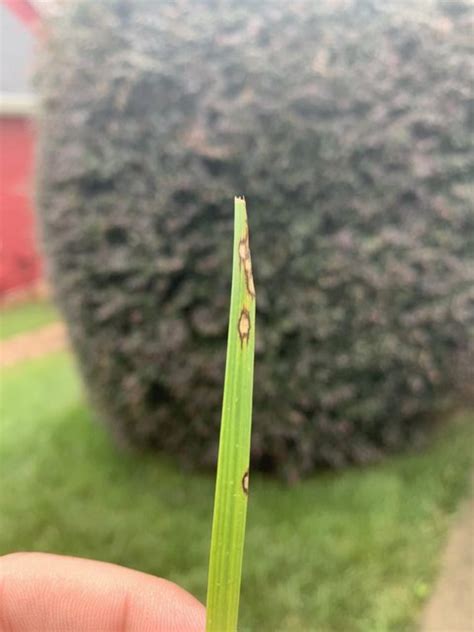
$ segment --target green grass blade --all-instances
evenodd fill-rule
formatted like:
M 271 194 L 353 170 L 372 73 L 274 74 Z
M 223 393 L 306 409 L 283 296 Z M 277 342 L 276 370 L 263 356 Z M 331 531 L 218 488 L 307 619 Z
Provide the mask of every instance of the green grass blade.
M 245 529 L 248 494 L 254 357 L 255 335 L 255 292 L 251 264 L 246 204 L 244 198 L 235 198 L 235 216 L 232 285 L 224 392 L 211 544 L 207 602 L 207 632 L 235 632 L 237 626 Z

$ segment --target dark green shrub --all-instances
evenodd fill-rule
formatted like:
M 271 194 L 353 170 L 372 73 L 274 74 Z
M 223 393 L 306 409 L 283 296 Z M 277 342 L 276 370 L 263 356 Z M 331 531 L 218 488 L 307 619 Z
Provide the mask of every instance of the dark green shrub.
M 367 462 L 425 435 L 427 418 L 453 393 L 458 353 L 468 354 L 473 321 L 474 221 L 470 197 L 474 100 L 470 87 L 471 5 L 467 1 L 403 0 L 200 1 L 162 2 L 113 0 L 93 3 L 83 0 L 52 26 L 40 76 L 43 104 L 39 181 L 40 216 L 53 280 L 88 387 L 113 431 L 127 443 L 160 448 L 192 464 L 214 463 L 218 439 L 231 267 L 232 195 L 245 194 L 248 198 L 258 299 L 258 319 L 253 446 L 254 464 L 294 477 L 317 466 Z

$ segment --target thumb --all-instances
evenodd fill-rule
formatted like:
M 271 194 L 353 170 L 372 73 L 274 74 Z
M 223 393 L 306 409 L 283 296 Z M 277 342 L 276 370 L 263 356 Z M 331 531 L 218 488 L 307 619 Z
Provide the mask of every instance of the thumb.
M 0 557 L 0 632 L 127 632 L 203 632 L 205 628 L 205 609 L 195 598 L 172 582 L 111 564 L 83 559 L 38 553 L 21 553 Z

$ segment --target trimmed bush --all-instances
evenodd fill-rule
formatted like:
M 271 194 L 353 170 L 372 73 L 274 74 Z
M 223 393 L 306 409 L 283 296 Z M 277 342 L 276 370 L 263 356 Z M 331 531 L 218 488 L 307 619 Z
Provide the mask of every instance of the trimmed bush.
M 253 457 L 256 466 L 295 478 L 318 467 L 365 463 L 424 437 L 428 419 L 454 392 L 458 354 L 472 359 L 474 226 L 472 191 L 474 100 L 470 85 L 471 3 L 466 1 L 404 0 L 310 0 L 171 1 L 68 2 L 67 14 L 52 23 L 39 77 L 43 105 L 40 129 L 39 210 L 51 275 L 89 391 L 111 429 L 124 443 L 165 450 L 191 465 L 215 463 L 223 382 L 231 267 L 233 194 L 247 195 L 258 305 Z

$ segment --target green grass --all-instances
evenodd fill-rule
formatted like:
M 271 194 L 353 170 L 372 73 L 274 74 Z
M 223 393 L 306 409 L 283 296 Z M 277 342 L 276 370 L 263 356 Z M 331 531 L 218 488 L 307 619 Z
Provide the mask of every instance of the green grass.
M 256 297 L 252 271 L 247 212 L 244 198 L 235 197 L 234 202 L 235 223 L 234 230 L 233 265 L 224 389 L 220 430 L 208 579 L 208 588 L 206 604 L 206 632 L 235 632 L 237 629 L 249 486 L 249 465 L 251 434 L 256 316 Z
M 464 413 L 446 427 L 430 449 L 421 454 L 393 458 L 378 467 L 317 476 L 291 488 L 253 474 L 241 600 L 240 632 L 407 632 L 413 628 L 422 601 L 430 591 L 439 560 L 439 556 L 453 513 L 468 488 L 469 471 L 472 466 L 473 414 Z M 182 473 L 166 458 L 155 456 L 140 457 L 115 451 L 104 431 L 94 421 L 82 396 L 76 372 L 68 354 L 58 354 L 19 365 L 5 371 L 2 379 L 0 445 L 0 552 L 39 550 L 77 555 L 111 561 L 173 579 L 203 600 L 205 595 L 214 480 L 212 475 Z
M 56 320 L 59 318 L 58 313 L 50 302 L 46 300 L 38 300 L 2 308 L 0 310 L 0 340 L 7 339 L 15 335 L 39 328 Z

